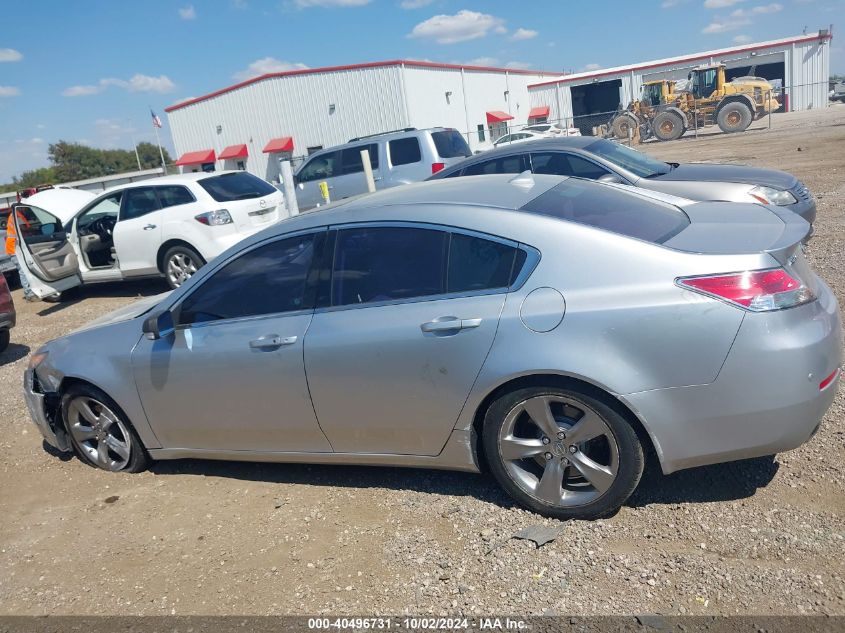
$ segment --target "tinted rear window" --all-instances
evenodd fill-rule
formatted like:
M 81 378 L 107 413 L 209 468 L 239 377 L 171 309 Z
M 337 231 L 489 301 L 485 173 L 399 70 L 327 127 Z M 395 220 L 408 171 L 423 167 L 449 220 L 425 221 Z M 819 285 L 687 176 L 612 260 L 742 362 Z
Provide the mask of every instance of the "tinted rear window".
M 577 179 L 569 179 L 522 206 L 521 210 L 586 225 L 654 243 L 661 244 L 680 232 L 690 224 L 690 220 L 682 210 L 671 205 L 632 194 L 607 185 L 596 184 Z
M 462 135 L 455 130 L 431 132 L 431 136 L 434 142 L 438 155 L 442 158 L 467 157 L 471 155 L 470 149 L 466 141 Z
M 199 181 L 200 186 L 216 201 L 223 202 L 256 198 L 272 194 L 277 190 L 265 181 L 247 172 L 229 173 L 203 179 Z

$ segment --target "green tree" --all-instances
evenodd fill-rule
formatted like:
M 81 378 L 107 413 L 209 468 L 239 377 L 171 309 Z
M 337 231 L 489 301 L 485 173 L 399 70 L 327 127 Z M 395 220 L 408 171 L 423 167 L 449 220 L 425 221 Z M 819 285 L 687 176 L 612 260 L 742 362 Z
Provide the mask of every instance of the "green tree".
M 53 167 L 58 182 L 66 182 L 94 178 L 137 170 L 137 162 L 134 150 L 117 149 L 109 150 L 92 148 L 76 143 L 60 141 L 49 146 L 48 155 Z M 147 143 L 140 143 L 137 147 L 142 169 L 159 168 L 161 161 L 157 146 Z M 165 152 L 165 162 L 171 162 L 169 155 Z

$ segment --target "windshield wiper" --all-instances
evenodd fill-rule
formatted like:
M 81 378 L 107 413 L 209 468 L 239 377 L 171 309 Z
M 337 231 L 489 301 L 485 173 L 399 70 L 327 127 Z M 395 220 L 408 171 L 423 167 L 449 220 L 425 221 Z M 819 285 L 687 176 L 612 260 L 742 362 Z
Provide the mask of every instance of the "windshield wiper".
M 236 196 L 235 197 L 236 200 L 240 200 L 248 198 L 259 197 L 261 194 L 258 192 L 253 191 L 255 192 L 248 192 L 240 194 Z

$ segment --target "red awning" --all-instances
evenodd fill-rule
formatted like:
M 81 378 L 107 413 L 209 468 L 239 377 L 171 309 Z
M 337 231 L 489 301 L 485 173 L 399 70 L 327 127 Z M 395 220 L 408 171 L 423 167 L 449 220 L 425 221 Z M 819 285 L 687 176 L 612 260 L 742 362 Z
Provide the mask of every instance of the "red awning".
M 293 140 L 292 137 L 281 137 L 279 138 L 271 139 L 264 148 L 263 153 L 292 152 L 294 148 Z
M 246 144 L 227 146 L 220 154 L 218 158 L 221 160 L 228 159 L 236 159 L 248 157 L 248 150 Z
M 178 166 L 211 163 L 215 162 L 216 158 L 215 151 L 211 149 L 189 152 L 182 155 L 174 164 Z
M 539 118 L 544 118 L 549 116 L 550 110 L 550 106 L 546 105 L 547 106 L 540 106 L 532 108 L 529 113 L 528 119 Z
M 496 123 L 508 121 L 513 119 L 514 117 L 509 114 L 505 112 L 499 111 L 486 111 L 487 123 Z

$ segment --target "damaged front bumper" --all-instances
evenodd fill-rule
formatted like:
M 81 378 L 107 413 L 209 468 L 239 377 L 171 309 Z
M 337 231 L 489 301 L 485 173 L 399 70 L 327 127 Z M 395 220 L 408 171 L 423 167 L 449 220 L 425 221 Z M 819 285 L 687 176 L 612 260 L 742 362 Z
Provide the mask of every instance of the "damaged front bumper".
M 32 419 L 34 423 L 48 444 L 61 451 L 67 452 L 71 450 L 69 439 L 61 424 L 59 412 L 59 397 L 57 393 L 45 392 L 34 371 L 30 369 L 24 373 L 24 397 Z

